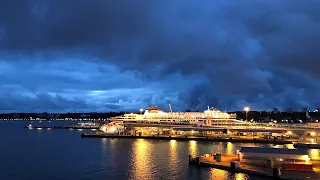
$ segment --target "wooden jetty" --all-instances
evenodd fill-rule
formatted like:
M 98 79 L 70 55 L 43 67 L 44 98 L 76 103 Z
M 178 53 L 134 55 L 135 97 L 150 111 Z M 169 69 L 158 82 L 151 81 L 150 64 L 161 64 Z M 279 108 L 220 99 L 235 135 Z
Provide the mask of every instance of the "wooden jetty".
M 141 135 L 128 135 L 108 134 L 92 132 L 88 132 L 81 135 L 81 137 L 86 138 L 107 138 L 138 139 L 144 139 L 165 140 L 170 140 L 187 141 L 191 140 L 209 142 L 228 142 L 249 143 L 259 143 L 276 144 L 280 144 L 278 145 L 285 144 L 292 144 L 292 142 L 290 141 L 281 140 L 277 139 L 257 139 L 253 138 L 253 139 L 233 138 L 210 137 L 206 136 L 179 136 L 151 135 L 147 135 L 149 136 Z
M 194 165 L 201 167 L 207 167 L 219 169 L 228 171 L 234 173 L 243 173 L 260 177 L 264 177 L 273 179 L 286 180 L 291 180 L 296 179 L 294 180 L 313 179 L 320 179 L 320 174 L 312 171 L 311 172 L 299 171 L 283 171 L 279 168 L 270 168 L 253 166 L 240 164 L 238 155 L 223 155 L 219 154 L 211 155 L 207 154 L 199 157 L 193 157 L 189 154 L 189 164 Z

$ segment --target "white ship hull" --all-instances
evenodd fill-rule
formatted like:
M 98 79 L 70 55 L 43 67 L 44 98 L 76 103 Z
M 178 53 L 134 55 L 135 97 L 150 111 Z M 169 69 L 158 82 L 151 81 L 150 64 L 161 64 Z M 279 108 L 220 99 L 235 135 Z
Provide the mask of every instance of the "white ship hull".
M 159 108 L 153 107 L 148 107 L 144 113 L 136 114 L 135 113 L 125 114 L 121 116 L 114 117 L 109 120 L 118 122 L 147 123 L 168 123 L 187 124 L 202 125 L 223 124 L 236 123 L 234 122 L 241 123 L 245 123 L 242 121 L 238 121 L 235 114 L 230 114 L 214 109 L 209 109 L 203 112 L 165 112 Z

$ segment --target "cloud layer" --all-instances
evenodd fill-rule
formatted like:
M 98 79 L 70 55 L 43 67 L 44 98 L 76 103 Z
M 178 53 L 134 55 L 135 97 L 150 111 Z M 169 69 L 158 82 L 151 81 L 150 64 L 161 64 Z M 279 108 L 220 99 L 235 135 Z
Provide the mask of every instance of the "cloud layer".
M 13 1 L 5 0 L 0 2 L 0 87 L 0 111 L 102 111 L 135 110 L 152 104 L 167 108 L 167 104 L 171 103 L 176 110 L 194 109 L 203 110 L 208 105 L 224 110 L 239 110 L 248 105 L 253 109 L 261 110 L 275 107 L 282 108 L 320 108 L 320 73 L 318 69 L 320 65 L 320 2 L 316 0 L 301 1 L 293 0 L 244 1 L 193 1 L 189 0 L 179 1 L 110 1 L 98 0 L 94 2 L 83 0 L 19 0 Z

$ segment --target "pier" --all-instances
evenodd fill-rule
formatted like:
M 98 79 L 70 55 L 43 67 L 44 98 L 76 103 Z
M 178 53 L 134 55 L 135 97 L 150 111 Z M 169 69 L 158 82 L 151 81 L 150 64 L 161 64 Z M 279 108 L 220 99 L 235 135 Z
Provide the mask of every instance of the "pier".
M 138 135 L 127 135 L 109 134 L 99 133 L 89 132 L 81 135 L 81 137 L 86 138 L 107 138 L 138 139 L 144 139 L 165 140 L 170 140 L 187 141 L 191 140 L 209 142 L 227 142 L 248 143 L 256 143 L 277 144 L 281 145 L 286 144 L 292 144 L 292 141 L 281 140 L 277 139 L 258 139 L 254 138 L 250 139 L 240 138 L 226 138 L 218 137 L 198 136 L 176 136 L 154 135 L 150 136 Z
M 243 173 L 260 177 L 265 177 L 273 179 L 289 180 L 292 179 L 300 180 L 307 179 L 320 179 L 320 173 L 315 172 L 311 170 L 309 171 L 296 171 L 283 170 L 280 168 L 272 168 L 262 167 L 247 165 L 240 164 L 239 159 L 237 155 L 225 155 L 217 154 L 213 156 L 208 154 L 203 156 L 197 157 L 193 157 L 189 154 L 189 164 L 201 167 L 209 167 L 228 171 L 234 173 Z

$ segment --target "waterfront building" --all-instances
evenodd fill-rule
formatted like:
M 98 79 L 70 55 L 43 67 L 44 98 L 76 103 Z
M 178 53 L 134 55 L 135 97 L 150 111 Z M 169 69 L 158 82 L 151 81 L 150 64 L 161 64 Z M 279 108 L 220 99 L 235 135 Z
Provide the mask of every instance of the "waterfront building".
M 111 134 L 123 132 L 125 128 L 124 127 L 123 123 L 117 122 L 112 122 L 101 126 L 99 129 L 101 131 L 105 133 L 111 133 Z
M 212 123 L 221 123 L 240 122 L 244 122 L 242 121 L 236 120 L 236 114 L 230 114 L 226 112 L 222 112 L 214 108 L 209 108 L 203 112 L 173 112 L 170 105 L 170 112 L 166 112 L 159 108 L 154 106 L 150 106 L 142 113 L 143 110 L 141 109 L 139 114 L 132 113 L 114 117 L 109 119 L 112 121 L 119 121 L 136 122 L 140 122 L 171 123 L 184 123 L 189 124 L 208 125 L 212 125 Z

